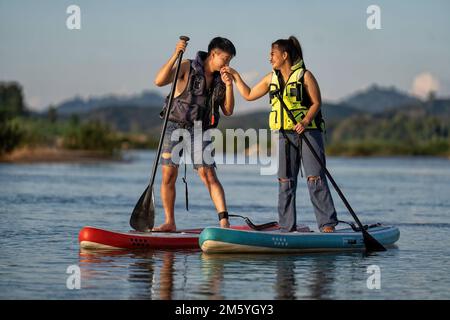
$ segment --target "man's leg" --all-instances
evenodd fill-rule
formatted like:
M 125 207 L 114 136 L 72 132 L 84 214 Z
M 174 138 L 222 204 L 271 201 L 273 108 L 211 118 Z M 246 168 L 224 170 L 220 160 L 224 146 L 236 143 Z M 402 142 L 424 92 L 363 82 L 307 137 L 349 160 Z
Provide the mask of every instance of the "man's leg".
M 201 179 L 207 188 L 218 213 L 227 211 L 224 191 L 222 186 L 216 175 L 215 168 L 207 166 L 203 166 L 198 168 L 198 173 Z M 228 218 L 224 218 L 220 220 L 220 226 L 226 228 L 230 227 Z
M 176 231 L 176 227 L 174 213 L 174 207 L 176 195 L 175 183 L 176 183 L 178 172 L 178 167 L 171 165 L 162 165 L 162 171 L 161 194 L 161 198 L 164 209 L 165 215 L 165 223 L 157 227 L 153 228 L 153 231 L 165 231 L 167 232 Z
M 175 185 L 177 178 L 178 172 L 179 158 L 183 153 L 179 146 L 183 146 L 182 143 L 184 135 L 180 136 L 178 131 L 177 136 L 171 137 L 174 135 L 175 131 L 181 129 L 180 124 L 168 121 L 166 130 L 163 141 L 162 151 L 160 161 L 162 169 L 161 198 L 165 214 L 165 222 L 158 227 L 153 228 L 154 231 L 168 231 L 166 232 L 176 231 L 176 227 L 174 213 L 174 207 L 176 194 Z

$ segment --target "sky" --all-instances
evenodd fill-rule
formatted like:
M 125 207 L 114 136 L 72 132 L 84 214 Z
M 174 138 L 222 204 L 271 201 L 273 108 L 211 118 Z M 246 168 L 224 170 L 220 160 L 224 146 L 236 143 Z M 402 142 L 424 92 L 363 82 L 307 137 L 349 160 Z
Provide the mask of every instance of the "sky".
M 450 2 L 446 0 L 419 1 L 415 0 L 381 1 L 377 0 L 307 1 L 249 1 L 235 0 L 219 1 L 193 0 L 189 1 L 99 0 L 0 0 L 0 81 L 16 81 L 22 84 L 27 105 L 33 110 L 44 110 L 51 104 L 57 104 L 76 96 L 86 98 L 107 95 L 134 95 L 146 90 L 156 90 L 166 96 L 170 87 L 157 88 L 153 82 L 156 73 L 172 54 L 179 36 L 186 35 L 191 38 L 184 58 L 193 58 L 198 50 L 206 50 L 209 41 L 216 36 L 226 37 L 234 43 L 238 53 L 230 64 L 241 73 L 250 85 L 255 84 L 270 71 L 269 52 L 271 43 L 278 39 L 295 35 L 302 44 L 305 63 L 318 81 L 324 101 L 337 102 L 354 93 L 375 84 L 385 87 L 395 86 L 399 90 L 423 97 L 432 89 L 441 97 L 450 97 Z M 70 15 L 66 10 L 71 4 L 80 7 L 81 30 L 67 29 L 66 22 Z M 236 89 L 236 112 L 246 111 L 267 107 L 267 98 L 250 103 L 242 101 Z M 380 7 L 380 29 L 369 30 L 367 22 L 373 14 L 366 11 L 371 4 Z

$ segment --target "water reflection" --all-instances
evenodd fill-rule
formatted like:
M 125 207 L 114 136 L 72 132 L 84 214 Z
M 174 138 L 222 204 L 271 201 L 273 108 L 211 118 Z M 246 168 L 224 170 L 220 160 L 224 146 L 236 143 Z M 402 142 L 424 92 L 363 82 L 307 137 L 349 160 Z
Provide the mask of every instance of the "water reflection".
M 281 259 L 276 261 L 276 271 L 275 294 L 275 299 L 280 300 L 297 300 L 296 291 L 295 265 L 293 259 L 284 260 L 286 259 Z
M 325 299 L 330 297 L 331 291 L 331 287 L 334 281 L 335 267 L 335 262 L 338 255 L 313 254 L 303 255 L 288 255 L 234 254 L 208 254 L 202 253 L 202 269 L 207 278 L 203 286 L 203 293 L 210 295 L 210 299 L 223 299 L 224 274 L 234 271 L 233 278 L 242 280 L 242 290 L 246 291 L 244 281 L 260 281 L 263 288 L 272 288 L 273 292 L 270 299 L 285 300 L 310 299 Z M 254 299 L 250 295 L 248 299 Z
M 155 265 L 154 261 L 155 251 L 131 251 L 127 250 L 99 251 L 81 249 L 79 255 L 79 264 L 81 271 L 82 279 L 82 283 L 96 283 L 103 277 L 114 280 L 123 279 L 116 275 L 117 267 L 123 267 L 126 271 L 125 280 L 130 283 L 130 299 L 153 299 L 153 285 L 155 277 Z M 96 269 L 109 271 L 100 273 Z M 119 263 L 123 260 L 123 266 Z M 94 287 L 88 285 L 88 289 Z M 132 263 L 129 263 L 131 259 Z
M 336 255 L 320 255 L 307 260 L 311 263 L 310 279 L 309 283 L 307 287 L 308 289 L 306 298 L 313 299 L 330 299 L 332 291 L 332 286 L 335 280 L 336 272 Z
M 160 250 L 156 251 L 124 251 L 102 252 L 80 251 L 80 266 L 82 270 L 82 283 L 88 283 L 87 288 L 103 290 L 99 295 L 103 297 L 109 286 L 114 290 L 117 286 L 116 280 L 122 280 L 127 284 L 126 299 L 160 299 L 164 300 L 181 299 L 208 299 L 213 300 L 236 299 L 266 299 L 287 300 L 310 299 L 331 299 L 336 296 L 336 284 L 342 276 L 354 275 L 353 283 L 358 283 L 365 273 L 364 266 L 372 263 L 361 257 L 361 252 L 345 253 L 298 254 L 207 254 L 192 250 L 181 250 L 167 251 Z M 255 290 L 255 283 L 258 283 L 261 290 Z M 104 285 L 105 278 L 112 282 Z M 371 259 L 377 259 L 375 255 Z
M 113 269 L 109 269 L 123 260 L 123 265 L 118 265 L 126 268 L 127 276 L 126 280 L 130 285 L 130 294 L 129 299 L 138 299 L 142 300 L 155 299 L 169 300 L 174 299 L 174 283 L 182 283 L 181 291 L 186 291 L 187 273 L 187 266 L 186 259 L 188 255 L 198 252 L 198 250 L 185 250 L 163 251 L 159 250 L 151 251 L 128 251 L 124 250 L 110 251 L 95 251 L 82 249 L 79 254 L 79 258 L 82 277 L 82 283 L 96 282 L 103 274 L 96 272 L 97 268 L 103 270 L 107 269 L 112 270 L 108 275 L 110 279 L 117 279 L 118 277 L 112 274 Z M 175 265 L 176 257 L 184 257 L 182 271 L 183 282 L 176 278 Z
M 167 300 L 171 300 L 173 297 L 173 286 L 174 274 L 173 276 L 174 270 L 174 252 L 169 251 L 163 253 L 163 261 L 161 270 L 160 275 L 160 299 Z

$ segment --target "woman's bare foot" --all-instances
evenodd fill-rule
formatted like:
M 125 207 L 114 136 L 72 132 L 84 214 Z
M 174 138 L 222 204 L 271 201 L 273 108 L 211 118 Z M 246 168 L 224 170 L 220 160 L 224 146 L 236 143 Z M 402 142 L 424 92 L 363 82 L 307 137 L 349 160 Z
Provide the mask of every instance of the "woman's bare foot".
M 153 231 L 162 232 L 175 232 L 176 230 L 176 225 L 173 223 L 165 223 L 157 227 L 155 227 L 151 230 Z
M 333 233 L 335 230 L 336 229 L 332 226 L 324 226 L 321 231 L 321 232 L 326 233 Z

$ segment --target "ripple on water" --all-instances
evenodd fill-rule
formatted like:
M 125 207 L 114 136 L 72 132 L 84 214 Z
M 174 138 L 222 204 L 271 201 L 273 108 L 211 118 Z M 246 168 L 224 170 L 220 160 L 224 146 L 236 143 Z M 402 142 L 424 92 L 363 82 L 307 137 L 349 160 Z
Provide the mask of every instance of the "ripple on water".
M 450 223 L 449 210 L 450 162 L 437 159 L 363 159 L 329 158 L 329 168 L 363 223 L 381 222 L 398 226 L 402 232 L 397 247 L 365 257 L 358 253 L 279 255 L 206 255 L 198 251 L 149 251 L 92 253 L 80 251 L 77 238 L 79 230 L 86 224 L 117 230 L 129 230 L 128 220 L 132 209 L 147 182 L 153 153 L 137 152 L 135 161 L 119 164 L 75 165 L 0 165 L 0 298 L 7 299 L 307 299 L 449 299 L 450 276 L 447 271 L 450 260 Z M 274 176 L 260 176 L 258 166 L 220 166 L 218 173 L 227 195 L 228 211 L 250 217 L 257 224 L 277 219 L 277 184 Z M 205 188 L 194 172 L 189 171 L 190 212 L 185 212 L 183 186 L 178 182 L 179 195 L 176 202 L 176 214 L 178 229 L 218 224 L 214 207 Z M 305 182 L 300 181 L 297 202 L 299 221 L 317 228 Z M 379 265 L 381 272 L 382 290 L 367 290 L 367 267 L 371 265 Z M 67 267 L 72 265 L 80 266 L 82 290 L 67 290 Z M 353 221 L 334 190 L 333 195 L 340 219 Z M 163 220 L 161 201 L 157 192 L 157 224 Z M 234 218 L 232 224 L 243 224 L 242 220 Z

